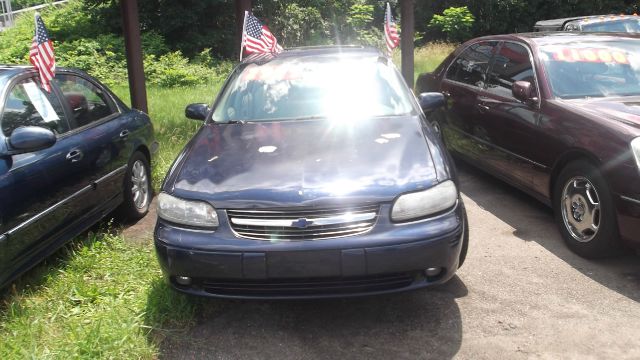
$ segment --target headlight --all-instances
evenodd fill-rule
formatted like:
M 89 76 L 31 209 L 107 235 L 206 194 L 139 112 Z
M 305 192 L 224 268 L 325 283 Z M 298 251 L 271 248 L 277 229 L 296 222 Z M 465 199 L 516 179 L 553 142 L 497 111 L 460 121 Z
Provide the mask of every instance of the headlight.
M 458 195 L 456 186 L 453 181 L 449 180 L 423 191 L 402 195 L 398 198 L 393 206 L 391 213 L 391 219 L 397 222 L 420 218 L 449 209 L 455 205 Z
M 188 226 L 212 228 L 216 227 L 220 224 L 214 207 L 207 203 L 198 201 L 189 201 L 180 199 L 164 193 L 160 193 L 158 197 L 158 205 L 157 212 L 159 217 L 167 221 Z
M 631 148 L 635 158 L 636 164 L 639 170 L 640 170 L 640 137 L 637 137 L 631 141 Z

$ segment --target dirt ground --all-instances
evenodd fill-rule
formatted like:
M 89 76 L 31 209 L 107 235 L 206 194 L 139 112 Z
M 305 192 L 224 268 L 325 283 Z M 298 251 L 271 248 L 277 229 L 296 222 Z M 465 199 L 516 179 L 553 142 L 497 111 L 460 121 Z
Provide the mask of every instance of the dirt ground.
M 162 344 L 161 359 L 328 359 L 343 358 L 382 359 L 448 359 L 521 359 L 528 358 L 555 359 L 640 359 L 640 258 L 634 251 L 614 259 L 589 261 L 576 256 L 566 248 L 553 221 L 552 211 L 524 194 L 467 166 L 459 165 L 464 198 L 469 216 L 471 241 L 467 261 L 452 280 L 443 286 L 409 293 L 356 299 L 293 302 L 231 301 L 210 300 L 206 302 L 193 327 L 185 333 L 170 333 Z M 155 218 L 153 214 L 142 223 L 127 230 L 128 236 L 148 239 Z

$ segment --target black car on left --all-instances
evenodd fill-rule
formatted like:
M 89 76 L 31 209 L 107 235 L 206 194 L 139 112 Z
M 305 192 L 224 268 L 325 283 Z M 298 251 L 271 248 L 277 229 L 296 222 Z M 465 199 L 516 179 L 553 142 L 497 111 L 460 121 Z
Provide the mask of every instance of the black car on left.
M 140 218 L 147 213 L 151 197 L 150 163 L 152 155 L 158 148 L 150 119 L 145 113 L 129 108 L 102 84 L 81 71 L 69 69 L 58 69 L 50 93 L 42 90 L 38 74 L 32 67 L 0 66 L 0 289 L 71 239 L 117 208 L 128 218 Z

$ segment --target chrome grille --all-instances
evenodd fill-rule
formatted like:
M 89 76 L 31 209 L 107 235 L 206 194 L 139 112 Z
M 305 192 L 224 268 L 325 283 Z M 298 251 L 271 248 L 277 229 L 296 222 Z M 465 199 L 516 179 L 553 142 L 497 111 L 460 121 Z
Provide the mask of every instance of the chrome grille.
M 305 240 L 314 240 L 350 236 L 363 233 L 370 230 L 376 222 L 378 214 L 378 204 L 340 208 L 302 208 L 287 210 L 226 210 L 232 228 L 237 235 L 247 238 L 263 240 L 280 240 L 284 241 Z

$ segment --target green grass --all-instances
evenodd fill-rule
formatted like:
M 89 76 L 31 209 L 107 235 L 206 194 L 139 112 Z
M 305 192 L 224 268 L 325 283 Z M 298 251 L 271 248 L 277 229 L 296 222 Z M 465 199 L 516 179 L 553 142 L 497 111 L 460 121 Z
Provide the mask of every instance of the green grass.
M 414 82 L 420 74 L 433 71 L 444 59 L 448 55 L 454 50 L 456 46 L 455 44 L 439 42 L 434 42 L 422 47 L 415 49 L 414 56 Z M 393 60 L 399 70 L 401 68 L 401 53 L 399 49 L 394 52 Z
M 21 278 L 0 299 L 0 359 L 21 359 L 26 358 L 49 359 L 153 359 L 159 356 L 159 345 L 167 331 L 184 331 L 191 323 L 202 302 L 175 293 L 164 282 L 150 241 L 143 245 L 128 244 L 110 223 L 97 232 L 84 234 Z M 187 104 L 199 102 L 210 103 L 220 87 L 220 82 L 208 85 L 185 88 L 148 88 L 149 108 L 160 150 L 153 164 L 154 187 L 157 191 L 171 163 L 202 123 L 184 118 L 184 109 Z M 451 45 L 436 44 L 416 51 L 416 74 L 432 70 L 452 49 Z M 125 102 L 129 103 L 128 88 L 122 86 L 112 88 Z
M 162 280 L 160 271 L 151 246 L 138 247 L 124 243 L 122 237 L 104 230 L 96 234 L 89 233 L 83 240 L 79 240 L 68 246 L 24 277 L 14 289 L 5 297 L 0 316 L 0 359 L 36 358 L 41 359 L 88 359 L 105 358 L 128 359 L 140 358 L 149 359 L 157 357 L 158 345 L 164 331 L 172 326 L 182 330 L 189 322 L 193 314 L 195 303 L 187 298 L 172 291 Z

